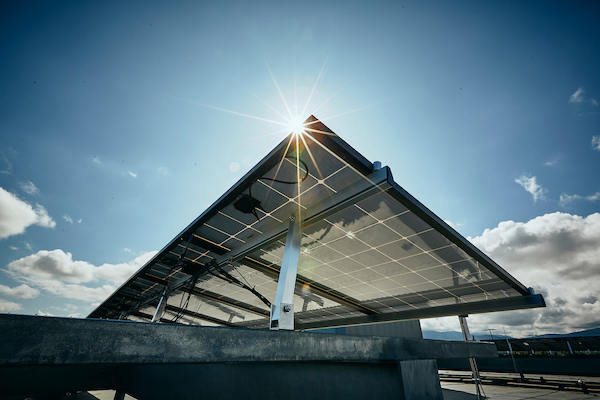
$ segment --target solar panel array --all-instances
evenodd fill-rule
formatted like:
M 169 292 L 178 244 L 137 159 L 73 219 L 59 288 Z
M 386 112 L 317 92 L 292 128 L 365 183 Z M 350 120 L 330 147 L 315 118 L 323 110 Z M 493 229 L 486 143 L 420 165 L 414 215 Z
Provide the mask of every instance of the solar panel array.
M 294 301 L 296 328 L 303 329 L 543 306 L 542 296 L 533 294 L 396 184 L 388 168 L 375 170 L 372 164 L 312 116 L 303 135 L 292 134 L 103 303 L 88 316 L 94 318 L 125 318 L 141 321 L 151 320 L 164 293 L 168 295 L 161 321 L 205 325 L 269 328 L 269 303 L 274 300 L 290 215 L 301 216 L 303 225 L 300 259 Z

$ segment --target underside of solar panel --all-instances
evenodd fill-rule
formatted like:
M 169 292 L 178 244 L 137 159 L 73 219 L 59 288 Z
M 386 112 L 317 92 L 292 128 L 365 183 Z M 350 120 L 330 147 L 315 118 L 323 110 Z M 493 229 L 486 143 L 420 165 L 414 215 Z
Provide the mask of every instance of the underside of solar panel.
M 89 318 L 127 319 L 137 321 L 155 321 L 212 326 L 226 326 L 268 329 L 272 302 L 275 298 L 291 219 L 301 224 L 300 248 L 293 298 L 295 329 L 310 329 L 518 309 L 544 306 L 544 299 L 519 282 L 394 182 L 390 168 L 375 166 L 313 116 L 305 122 L 305 131 L 291 134 L 227 192 L 178 235 L 114 293 L 90 314 Z

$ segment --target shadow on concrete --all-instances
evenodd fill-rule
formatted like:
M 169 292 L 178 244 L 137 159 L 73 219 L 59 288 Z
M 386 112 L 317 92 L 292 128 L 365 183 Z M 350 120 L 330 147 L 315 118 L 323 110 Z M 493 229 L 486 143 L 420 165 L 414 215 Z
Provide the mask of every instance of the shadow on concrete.
M 477 396 L 473 394 L 465 393 L 467 392 L 458 391 L 447 389 L 442 389 L 443 397 L 444 400 L 477 400 Z

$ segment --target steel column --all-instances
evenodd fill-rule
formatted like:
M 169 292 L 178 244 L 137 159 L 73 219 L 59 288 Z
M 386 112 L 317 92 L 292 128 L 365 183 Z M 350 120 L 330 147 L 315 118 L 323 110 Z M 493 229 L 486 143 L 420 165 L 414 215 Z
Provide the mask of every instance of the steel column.
M 476 390 L 477 398 L 479 400 L 481 399 L 481 390 L 480 386 L 481 384 L 481 380 L 477 364 L 475 358 L 469 358 L 469 360 L 473 376 L 473 380 L 476 386 Z M 469 330 L 466 318 L 468 317 L 463 315 L 458 317 L 461 328 L 462 333 L 465 341 L 473 341 L 472 337 Z
M 291 215 L 290 220 L 281 268 L 279 274 L 278 284 L 275 299 L 271 306 L 270 323 L 270 330 L 294 330 L 294 319 L 293 298 L 296 281 L 298 265 L 300 253 L 302 230 L 301 219 L 300 215 Z

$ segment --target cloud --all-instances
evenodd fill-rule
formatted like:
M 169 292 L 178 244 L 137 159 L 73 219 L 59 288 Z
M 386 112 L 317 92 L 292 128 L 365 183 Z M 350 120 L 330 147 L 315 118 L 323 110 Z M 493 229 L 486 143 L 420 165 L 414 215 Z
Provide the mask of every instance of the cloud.
M 73 224 L 73 219 L 68 215 L 66 214 L 61 217 L 67 222 L 71 224 Z
M 585 91 L 583 87 L 579 87 L 571 96 L 570 95 L 569 102 L 574 103 L 579 103 L 583 102 L 584 98 L 584 95 Z
M 561 155 L 559 154 L 557 155 L 556 155 L 552 158 L 543 164 L 546 166 L 553 166 L 558 164 L 561 159 Z
M 49 251 L 43 250 L 9 263 L 5 271 L 14 279 L 32 286 L 52 295 L 89 302 L 102 301 L 112 294 L 118 285 L 122 283 L 154 256 L 156 252 L 145 253 L 126 263 L 112 264 L 107 263 L 97 267 L 85 261 L 73 260 L 72 254 L 59 249 Z
M 570 96 L 569 101 L 571 103 L 582 103 L 584 102 L 589 103 L 593 106 L 598 106 L 599 104 L 597 100 L 593 98 L 590 98 L 586 99 L 584 95 L 586 90 L 582 87 L 580 87 Z
M 17 235 L 23 233 L 28 226 L 35 225 L 50 228 L 54 228 L 56 224 L 54 220 L 49 216 L 45 208 L 38 204 L 34 207 L 16 196 L 0 187 L 0 239 L 6 238 L 13 235 Z
M 80 224 L 82 223 L 82 219 L 81 218 L 77 220 L 77 223 Z
M 13 302 L 1 299 L 0 300 L 0 312 L 5 312 L 3 313 L 17 311 L 22 309 L 22 305 Z
M 592 139 L 591 143 L 594 150 L 596 150 L 600 151 L 600 135 L 596 135 L 598 136 L 593 136 Z
M 133 176 L 131 177 L 136 178 L 138 176 L 137 173 L 135 173 L 130 170 L 128 172 L 130 176 Z
M 563 207 L 567 206 L 569 204 L 574 201 L 579 200 L 590 201 L 592 202 L 600 200 L 600 192 L 593 193 L 595 194 L 584 196 L 576 195 L 561 194 L 559 198 L 559 204 Z
M 566 213 L 557 212 L 537 217 L 527 222 L 503 221 L 496 228 L 484 230 L 483 235 L 468 239 L 526 286 L 533 286 L 537 293 L 543 293 L 547 303 L 547 308 L 495 314 L 489 314 L 473 317 L 481 330 L 498 325 L 512 325 L 512 332 L 551 333 L 570 332 L 589 322 L 592 315 L 600 315 L 600 302 L 595 301 L 600 297 L 600 287 L 596 284 L 600 278 L 600 212 L 583 217 Z
M 534 175 L 533 177 L 522 174 L 519 178 L 515 179 L 515 182 L 522 186 L 525 190 L 531 194 L 534 202 L 545 199 L 545 195 L 548 191 L 537 183 L 537 179 Z
M 7 174 L 9 175 L 12 174 L 12 165 L 6 155 L 2 152 L 0 152 L 0 161 L 3 161 L 0 164 L 5 164 L 0 168 L 0 173 Z
M 452 221 L 448 220 L 444 220 L 444 222 L 455 230 L 457 230 L 461 227 L 464 226 L 460 223 L 453 223 Z
M 49 312 L 44 312 L 40 310 L 37 310 L 39 311 L 35 314 L 38 316 L 51 316 L 51 317 L 55 315 Z
M 27 285 L 23 284 L 17 287 L 11 288 L 7 286 L 0 284 L 0 294 L 8 295 L 9 296 L 24 299 L 29 299 L 37 297 L 40 293 L 40 291 Z
M 28 194 L 33 195 L 35 195 L 40 194 L 40 190 L 30 181 L 26 182 L 21 182 L 20 185 L 21 189 Z
M 77 261 L 72 259 L 72 254 L 64 252 L 58 249 L 50 251 L 42 250 L 36 253 L 17 260 L 13 261 L 8 264 L 8 270 L 16 277 L 25 277 L 33 281 L 42 281 L 46 279 L 53 279 L 73 283 L 91 282 L 94 278 L 93 271 L 95 267 L 91 264 L 84 261 Z
M 99 159 L 101 158 L 96 156 L 92 158 L 92 162 L 97 165 L 102 166 L 103 164 L 103 162 Z

